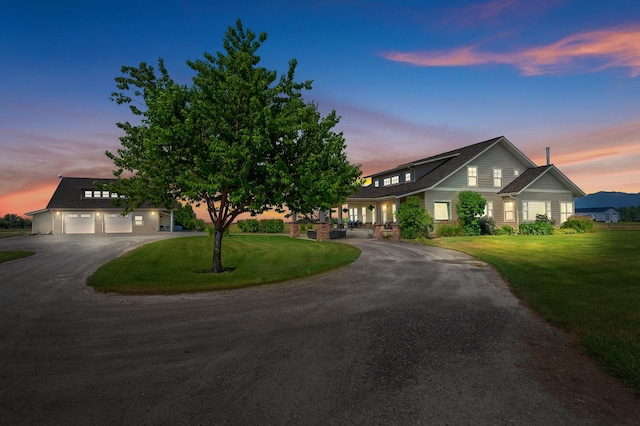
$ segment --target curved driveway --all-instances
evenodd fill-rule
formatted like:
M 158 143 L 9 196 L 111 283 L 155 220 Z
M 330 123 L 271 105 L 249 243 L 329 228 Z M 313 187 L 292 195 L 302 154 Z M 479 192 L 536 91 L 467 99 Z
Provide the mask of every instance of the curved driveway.
M 532 341 L 553 337 L 553 332 L 521 307 L 494 270 L 464 254 L 423 246 L 362 239 L 347 240 L 363 250 L 359 259 L 349 266 L 311 278 L 241 290 L 179 296 L 131 297 L 97 294 L 85 286 L 85 280 L 100 264 L 147 240 L 179 236 L 169 234 L 149 236 L 36 236 L 0 240 L 0 249 L 21 248 L 36 251 L 38 255 L 0 265 L 0 418 L 3 424 L 487 424 L 598 424 L 597 420 L 578 417 L 540 383 L 533 371 Z

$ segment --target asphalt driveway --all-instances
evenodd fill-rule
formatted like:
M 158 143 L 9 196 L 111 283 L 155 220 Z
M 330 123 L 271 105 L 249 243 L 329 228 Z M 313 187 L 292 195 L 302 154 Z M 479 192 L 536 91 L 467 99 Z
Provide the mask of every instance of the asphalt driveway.
M 539 321 L 511 295 L 506 284 L 492 268 L 463 254 L 422 246 L 365 239 L 346 240 L 362 249 L 362 256 L 350 266 L 311 278 L 241 290 L 179 296 L 138 297 L 97 294 L 85 286 L 86 278 L 101 264 L 146 241 L 183 235 L 164 234 L 149 236 L 38 236 L 0 240 L 0 249 L 28 249 L 38 255 L 0 265 L 0 424 L 479 424 L 581 424 L 634 423 L 622 413 L 592 414 L 565 392 L 556 393 L 561 373 L 575 381 L 576 372 L 559 373 L 552 364 L 568 352 L 567 339 Z

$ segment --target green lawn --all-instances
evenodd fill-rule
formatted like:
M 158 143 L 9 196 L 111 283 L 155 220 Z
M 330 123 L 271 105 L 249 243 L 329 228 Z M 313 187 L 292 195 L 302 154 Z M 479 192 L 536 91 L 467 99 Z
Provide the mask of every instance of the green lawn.
M 30 256 L 35 254 L 34 252 L 26 251 L 0 251 L 0 263 L 1 263 L 22 258 Z
M 429 241 L 430 245 L 462 251 L 493 264 L 507 279 L 516 295 L 551 323 L 577 335 L 585 349 L 596 358 L 608 371 L 633 385 L 636 391 L 640 393 L 640 231 L 602 231 L 589 234 L 542 236 L 505 236 L 441 238 Z
M 31 230 L 30 228 L 28 229 L 0 229 L 0 238 L 5 238 L 19 236 L 26 236 L 31 234 Z
M 279 282 L 311 275 L 351 263 L 360 255 L 359 249 L 348 245 L 332 242 L 322 242 L 294 239 L 284 236 L 262 235 L 233 235 L 223 238 L 222 262 L 224 267 L 232 270 L 219 274 L 211 274 L 213 241 L 210 237 L 188 237 L 165 240 L 145 245 L 101 267 L 89 279 L 87 283 L 98 291 L 131 294 L 169 294 L 226 289 Z

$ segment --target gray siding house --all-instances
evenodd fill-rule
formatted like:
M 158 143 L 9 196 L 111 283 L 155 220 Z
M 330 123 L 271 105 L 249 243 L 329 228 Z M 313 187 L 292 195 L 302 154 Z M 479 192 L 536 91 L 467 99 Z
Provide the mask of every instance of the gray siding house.
M 592 217 L 595 220 L 601 222 L 619 222 L 619 211 L 612 207 L 592 207 L 590 208 L 576 208 L 576 215 Z
M 458 221 L 455 207 L 458 200 L 458 193 L 462 191 L 474 191 L 480 193 L 487 202 L 485 214 L 493 218 L 497 226 L 510 225 L 517 228 L 520 223 L 535 221 L 536 214 L 544 214 L 560 224 L 574 214 L 574 197 L 585 197 L 585 193 L 552 164 L 539 167 L 504 137 L 500 136 L 489 140 L 437 155 L 420 159 L 368 176 L 365 184 L 359 191 L 347 198 L 349 221 L 367 224 L 396 222 L 396 211 L 407 196 L 415 195 L 421 198 L 427 211 L 433 216 L 437 224 Z
M 25 214 L 32 217 L 32 234 L 72 234 L 151 233 L 162 231 L 173 231 L 173 211 L 151 206 L 147 204 L 127 214 L 123 214 L 123 208 L 114 206 L 113 201 L 119 195 L 97 189 L 95 183 L 102 185 L 116 182 L 116 179 L 103 179 L 62 177 L 59 184 L 46 208 Z

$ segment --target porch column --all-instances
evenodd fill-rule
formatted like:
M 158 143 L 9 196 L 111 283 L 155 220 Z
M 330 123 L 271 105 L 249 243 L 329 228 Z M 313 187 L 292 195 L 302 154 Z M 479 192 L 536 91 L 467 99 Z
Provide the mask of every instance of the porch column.
M 170 232 L 173 232 L 174 230 L 174 212 L 172 209 L 170 212 Z

